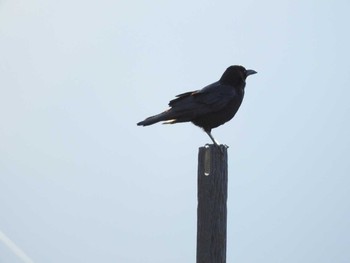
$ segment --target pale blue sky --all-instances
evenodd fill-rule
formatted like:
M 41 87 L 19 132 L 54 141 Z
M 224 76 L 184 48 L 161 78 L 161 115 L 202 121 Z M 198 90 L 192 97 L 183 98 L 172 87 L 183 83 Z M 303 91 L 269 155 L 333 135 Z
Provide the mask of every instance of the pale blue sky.
M 246 98 L 234 120 L 214 130 L 213 134 L 222 143 L 229 145 L 229 181 L 227 262 L 306 263 L 350 263 L 350 157 L 350 72 L 349 1 L 182 1 L 103 1 L 3 0 L 0 4 L 0 229 L 36 263 L 86 262 L 161 263 L 195 262 L 197 153 L 199 147 L 210 141 L 206 134 L 192 124 L 158 125 L 145 128 L 137 127 L 136 122 L 165 109 L 169 100 L 180 93 L 201 88 L 217 80 L 228 66 L 238 63 L 259 73 L 247 79 Z M 5 244 L 0 242 L 0 263 L 23 262 Z

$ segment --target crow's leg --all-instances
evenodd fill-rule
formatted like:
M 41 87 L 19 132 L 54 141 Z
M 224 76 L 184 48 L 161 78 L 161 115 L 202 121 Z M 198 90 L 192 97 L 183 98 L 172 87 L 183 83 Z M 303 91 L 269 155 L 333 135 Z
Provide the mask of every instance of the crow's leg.
M 213 142 L 217 147 L 221 147 L 219 145 L 219 141 L 218 143 L 214 138 L 211 133 L 211 131 L 205 130 L 205 131 Z
M 212 135 L 210 130 L 205 130 L 205 131 L 213 142 L 215 146 L 217 146 L 220 150 L 223 155 L 224 153 L 224 152 L 222 148 L 220 147 L 220 143 L 216 140 L 215 139 Z

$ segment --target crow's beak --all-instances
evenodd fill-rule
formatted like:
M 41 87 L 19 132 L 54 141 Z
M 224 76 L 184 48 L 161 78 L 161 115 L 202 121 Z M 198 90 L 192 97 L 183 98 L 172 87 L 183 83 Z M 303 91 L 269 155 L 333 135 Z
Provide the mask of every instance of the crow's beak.
M 254 70 L 249 69 L 247 70 L 246 71 L 247 76 L 252 75 L 258 73 Z

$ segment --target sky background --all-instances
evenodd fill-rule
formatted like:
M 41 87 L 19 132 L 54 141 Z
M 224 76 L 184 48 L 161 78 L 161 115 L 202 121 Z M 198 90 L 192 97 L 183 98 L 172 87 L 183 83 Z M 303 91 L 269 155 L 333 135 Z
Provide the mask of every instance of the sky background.
M 85 262 L 162 263 L 195 262 L 196 242 L 197 149 L 210 141 L 209 137 L 193 124 L 157 125 L 145 128 L 137 127 L 136 123 L 167 108 L 167 103 L 179 93 L 199 89 L 217 80 L 229 65 L 239 64 L 259 72 L 247 79 L 245 100 L 234 120 L 212 131 L 219 142 L 229 145 L 229 177 L 227 262 L 263 263 L 328 262 L 350 263 L 350 113 L 349 14 L 350 4 L 349 0 L 245 1 L 108 1 L 0 0 L 0 231 L 30 258 L 25 259 L 11 250 L 5 238 L 0 239 L 0 263 L 62 263 Z

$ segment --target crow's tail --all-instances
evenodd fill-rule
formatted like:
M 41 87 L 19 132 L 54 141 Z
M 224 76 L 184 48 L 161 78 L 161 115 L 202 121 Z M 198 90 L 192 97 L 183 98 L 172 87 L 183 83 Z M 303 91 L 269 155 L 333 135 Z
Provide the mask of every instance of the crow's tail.
M 139 126 L 146 126 L 154 124 L 161 121 L 167 121 L 173 119 L 172 115 L 169 111 L 165 111 L 161 113 L 147 118 L 145 120 L 138 123 L 136 124 Z

